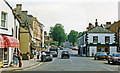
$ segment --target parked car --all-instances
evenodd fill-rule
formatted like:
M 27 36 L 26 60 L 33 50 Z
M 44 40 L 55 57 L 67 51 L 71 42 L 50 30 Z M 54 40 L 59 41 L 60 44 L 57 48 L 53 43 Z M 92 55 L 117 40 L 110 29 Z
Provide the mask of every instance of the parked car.
M 107 59 L 108 56 L 106 52 L 97 52 L 94 57 L 95 61 L 97 58 L 98 60 L 101 59 Z
M 52 51 L 56 51 L 58 54 L 58 47 L 54 46 L 50 46 L 52 47 L 48 50 Z
M 41 61 L 43 62 L 48 61 L 52 61 L 53 59 L 53 57 L 51 53 L 47 51 L 45 51 L 41 52 L 45 54 L 41 54 Z
M 71 50 L 78 50 L 78 47 L 76 46 L 71 48 L 73 49 Z
M 55 51 L 50 51 L 50 53 L 54 56 L 52 57 L 57 57 L 57 52 Z
M 63 47 L 59 47 L 61 51 L 62 49 L 63 51 Z
M 113 64 L 120 63 L 120 53 L 111 53 L 110 55 L 109 53 L 108 60 L 107 58 L 109 65 L 111 61 Z
M 70 58 L 70 53 L 67 51 L 62 51 L 61 56 L 61 58 Z

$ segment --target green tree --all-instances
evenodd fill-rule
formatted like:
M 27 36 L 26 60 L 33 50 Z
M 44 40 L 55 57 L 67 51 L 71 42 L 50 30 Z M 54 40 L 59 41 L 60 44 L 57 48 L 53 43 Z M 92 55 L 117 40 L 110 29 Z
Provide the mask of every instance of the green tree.
M 50 33 L 49 34 L 50 36 L 53 40 L 58 42 L 58 46 L 63 42 L 66 40 L 66 35 L 63 28 L 64 28 L 61 24 L 57 24 L 53 27 L 50 27 Z
M 71 42 L 73 45 L 74 47 L 74 45 L 77 41 L 77 37 L 79 36 L 78 32 L 74 30 L 71 30 L 68 36 L 69 42 Z

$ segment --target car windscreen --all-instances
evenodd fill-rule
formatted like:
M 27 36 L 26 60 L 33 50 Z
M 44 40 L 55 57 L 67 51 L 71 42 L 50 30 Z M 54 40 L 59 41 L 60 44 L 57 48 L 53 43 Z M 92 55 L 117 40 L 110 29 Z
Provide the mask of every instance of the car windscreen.
M 68 51 L 63 51 L 63 54 L 68 54 Z
M 56 51 L 52 51 L 49 53 L 53 54 L 54 53 L 58 53 Z
M 50 55 L 50 52 L 46 52 L 45 51 L 46 55 Z
M 114 57 L 120 57 L 120 54 L 113 54 Z
M 106 52 L 99 52 L 99 55 L 107 55 Z

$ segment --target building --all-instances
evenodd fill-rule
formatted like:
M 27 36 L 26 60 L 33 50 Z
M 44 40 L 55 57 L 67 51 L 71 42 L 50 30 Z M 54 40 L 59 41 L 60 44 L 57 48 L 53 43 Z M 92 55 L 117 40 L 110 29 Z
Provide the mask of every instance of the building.
M 0 0 L 0 13 L 1 11 L 0 16 L 0 66 L 8 66 L 10 65 L 12 61 L 13 55 L 14 50 L 16 50 L 16 52 L 19 48 L 19 39 L 18 41 L 19 37 L 19 25 L 20 25 L 19 21 L 14 15 L 12 7 L 4 0 Z
M 116 33 L 115 35 L 116 37 L 115 41 L 118 43 L 119 41 L 119 33 L 120 21 L 116 22 L 115 21 L 112 25 L 110 22 L 106 22 L 106 25 L 104 25 L 104 29 L 105 28 Z M 120 51 L 120 48 L 118 48 L 118 51 Z
M 113 52 L 117 52 L 117 42 L 114 40 L 116 39 L 115 32 L 108 30 L 104 28 L 102 27 L 104 26 L 99 26 L 97 21 L 96 19 L 95 26 L 96 27 L 91 28 L 89 27 L 89 30 L 81 33 L 81 34 L 78 39 L 78 45 L 79 49 L 78 53 L 83 56 L 92 56 L 92 51 L 94 51 L 94 55 L 96 52 L 107 52 L 105 53 L 109 54 Z M 89 24 L 90 27 L 92 25 Z
M 29 51 L 30 54 L 33 53 L 34 50 L 42 48 L 42 45 L 44 48 L 44 32 L 43 34 L 44 30 L 44 25 L 39 22 L 36 17 L 32 16 L 33 15 L 28 15 L 28 11 L 22 11 L 22 4 L 16 4 L 16 8 L 14 8 L 14 11 L 16 15 L 19 19 L 21 23 L 20 30 L 20 49 L 23 54 L 27 54 Z

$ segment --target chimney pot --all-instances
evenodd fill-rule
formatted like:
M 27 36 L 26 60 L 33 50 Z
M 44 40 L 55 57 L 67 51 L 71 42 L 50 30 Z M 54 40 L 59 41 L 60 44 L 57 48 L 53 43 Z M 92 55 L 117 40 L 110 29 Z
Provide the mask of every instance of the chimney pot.
M 91 30 L 92 28 L 92 23 L 89 23 L 89 29 L 87 30 Z
M 16 4 L 16 8 L 20 10 L 21 12 L 22 8 L 22 4 Z
M 111 24 L 111 22 L 106 22 L 106 26 L 107 25 Z
M 95 27 L 99 26 L 98 25 L 97 19 L 96 18 Z

